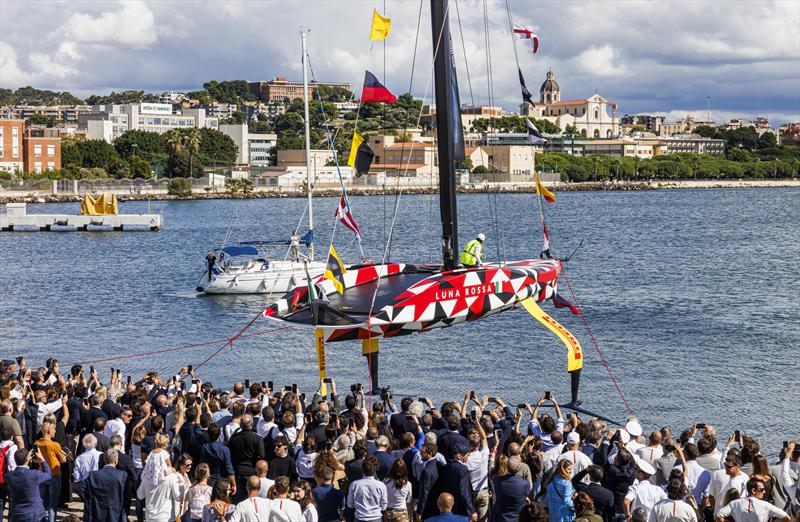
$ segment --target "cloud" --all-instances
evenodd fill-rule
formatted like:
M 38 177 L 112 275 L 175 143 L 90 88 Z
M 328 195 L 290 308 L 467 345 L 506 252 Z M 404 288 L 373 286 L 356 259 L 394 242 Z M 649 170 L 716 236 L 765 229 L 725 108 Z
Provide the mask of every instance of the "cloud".
M 600 76 L 625 76 L 630 74 L 628 68 L 623 64 L 614 63 L 615 50 L 609 45 L 605 45 L 600 47 L 591 47 L 582 52 L 578 57 L 578 61 L 585 72 Z
M 415 61 L 412 92 L 421 98 L 429 81 L 432 51 L 429 13 L 424 4 L 420 15 L 418 2 L 388 2 L 386 15 L 392 18 L 392 34 L 386 41 L 384 78 L 384 42 L 376 42 L 369 54 L 367 41 L 373 8 L 384 9 L 381 0 L 305 0 L 301 2 L 187 2 L 172 0 L 120 2 L 97 0 L 90 2 L 4 2 L 0 28 L 4 44 L 0 51 L 0 86 L 16 88 L 25 84 L 82 95 L 129 89 L 153 91 L 198 89 L 209 79 L 261 80 L 279 76 L 300 79 L 298 30 L 312 29 L 307 44 L 318 80 L 351 82 L 356 89 L 367 67 L 397 94 L 408 89 L 412 66 Z M 619 105 L 618 113 L 705 110 L 706 96 L 712 96 L 712 108 L 731 113 L 800 115 L 800 1 L 752 0 L 747 2 L 615 0 L 565 1 L 555 10 L 551 4 L 509 0 L 514 21 L 535 30 L 541 38 L 539 52 L 532 56 L 528 42 L 517 41 L 518 58 L 528 86 L 535 95 L 549 67 L 555 71 L 564 99 L 584 99 L 596 92 Z M 493 103 L 515 110 L 520 96 L 504 1 L 489 0 L 488 18 L 491 46 L 491 79 L 488 75 L 482 4 L 474 0 L 459 0 L 458 11 L 450 9 L 451 28 L 462 102 Z
M 119 1 L 120 10 L 114 11 L 106 11 L 97 16 L 86 13 L 75 13 L 70 16 L 65 25 L 66 32 L 72 40 L 83 43 L 126 46 L 137 48 L 145 48 L 155 44 L 158 40 L 153 13 L 143 1 L 139 0 L 132 1 Z
M 30 80 L 30 76 L 21 69 L 18 63 L 16 49 L 4 41 L 0 41 L 0 79 L 2 79 L 2 85 L 19 86 L 26 85 Z

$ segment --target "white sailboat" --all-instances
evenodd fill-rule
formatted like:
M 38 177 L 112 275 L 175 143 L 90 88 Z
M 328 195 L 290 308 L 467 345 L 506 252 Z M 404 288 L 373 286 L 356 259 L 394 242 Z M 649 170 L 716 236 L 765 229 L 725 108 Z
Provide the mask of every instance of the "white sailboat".
M 227 246 L 221 250 L 218 263 L 208 269 L 198 282 L 197 291 L 209 294 L 284 294 L 298 285 L 307 285 L 307 277 L 314 278 L 324 274 L 326 263 L 314 261 L 313 184 L 310 137 L 307 60 L 306 43 L 307 31 L 301 31 L 304 96 L 305 136 L 307 180 L 308 232 L 301 241 L 296 232 L 288 242 L 250 242 Z M 289 245 L 289 250 L 283 260 L 269 260 L 260 247 L 271 246 L 275 247 L 282 244 Z M 308 249 L 308 255 L 300 253 L 300 243 L 304 240 Z

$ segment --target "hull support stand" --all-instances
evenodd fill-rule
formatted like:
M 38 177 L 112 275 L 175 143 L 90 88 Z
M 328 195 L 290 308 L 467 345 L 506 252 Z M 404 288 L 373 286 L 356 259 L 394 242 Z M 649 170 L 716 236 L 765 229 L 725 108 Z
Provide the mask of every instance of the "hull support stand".
M 375 393 L 379 388 L 378 376 L 379 360 L 379 340 L 377 337 L 372 339 L 366 339 L 362 340 L 362 355 L 366 357 L 367 361 L 370 379 L 370 393 Z

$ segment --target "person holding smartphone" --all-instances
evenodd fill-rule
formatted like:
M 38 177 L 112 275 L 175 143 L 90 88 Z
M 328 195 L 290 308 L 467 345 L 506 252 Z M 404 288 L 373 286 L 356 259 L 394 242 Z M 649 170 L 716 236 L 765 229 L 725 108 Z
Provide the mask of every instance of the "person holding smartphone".
M 542 443 L 542 451 L 545 452 L 551 449 L 555 446 L 551 437 L 552 433 L 556 431 L 563 433 L 565 421 L 558 403 L 551 392 L 547 391 L 537 402 L 536 406 L 532 410 L 528 404 L 527 409 L 531 419 L 528 427 L 530 432 L 541 439 Z M 554 418 L 548 414 L 543 414 L 541 418 L 538 415 L 540 407 L 546 402 L 550 402 L 555 406 L 556 418 Z

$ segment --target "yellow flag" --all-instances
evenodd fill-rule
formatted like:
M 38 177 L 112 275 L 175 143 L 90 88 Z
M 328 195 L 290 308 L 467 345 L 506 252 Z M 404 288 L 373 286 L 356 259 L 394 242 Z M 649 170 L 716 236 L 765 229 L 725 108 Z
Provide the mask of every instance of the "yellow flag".
M 535 173 L 536 191 L 537 195 L 544 197 L 546 201 L 551 203 L 556 201 L 556 195 L 552 192 L 545 188 L 538 177 L 538 173 Z
M 349 155 L 347 164 L 351 167 L 355 167 L 356 159 L 358 150 L 360 146 L 364 141 L 364 139 L 361 135 L 356 132 L 354 132 L 352 140 L 351 149 Z
M 569 372 L 581 369 L 583 365 L 582 349 L 578 340 L 566 328 L 551 317 L 540 308 L 533 298 L 528 298 L 520 302 L 525 309 L 534 317 L 560 338 L 567 348 L 568 360 L 567 369 Z
M 387 38 L 390 32 L 391 26 L 391 19 L 380 15 L 377 10 L 374 11 L 372 23 L 370 40 L 383 40 Z

